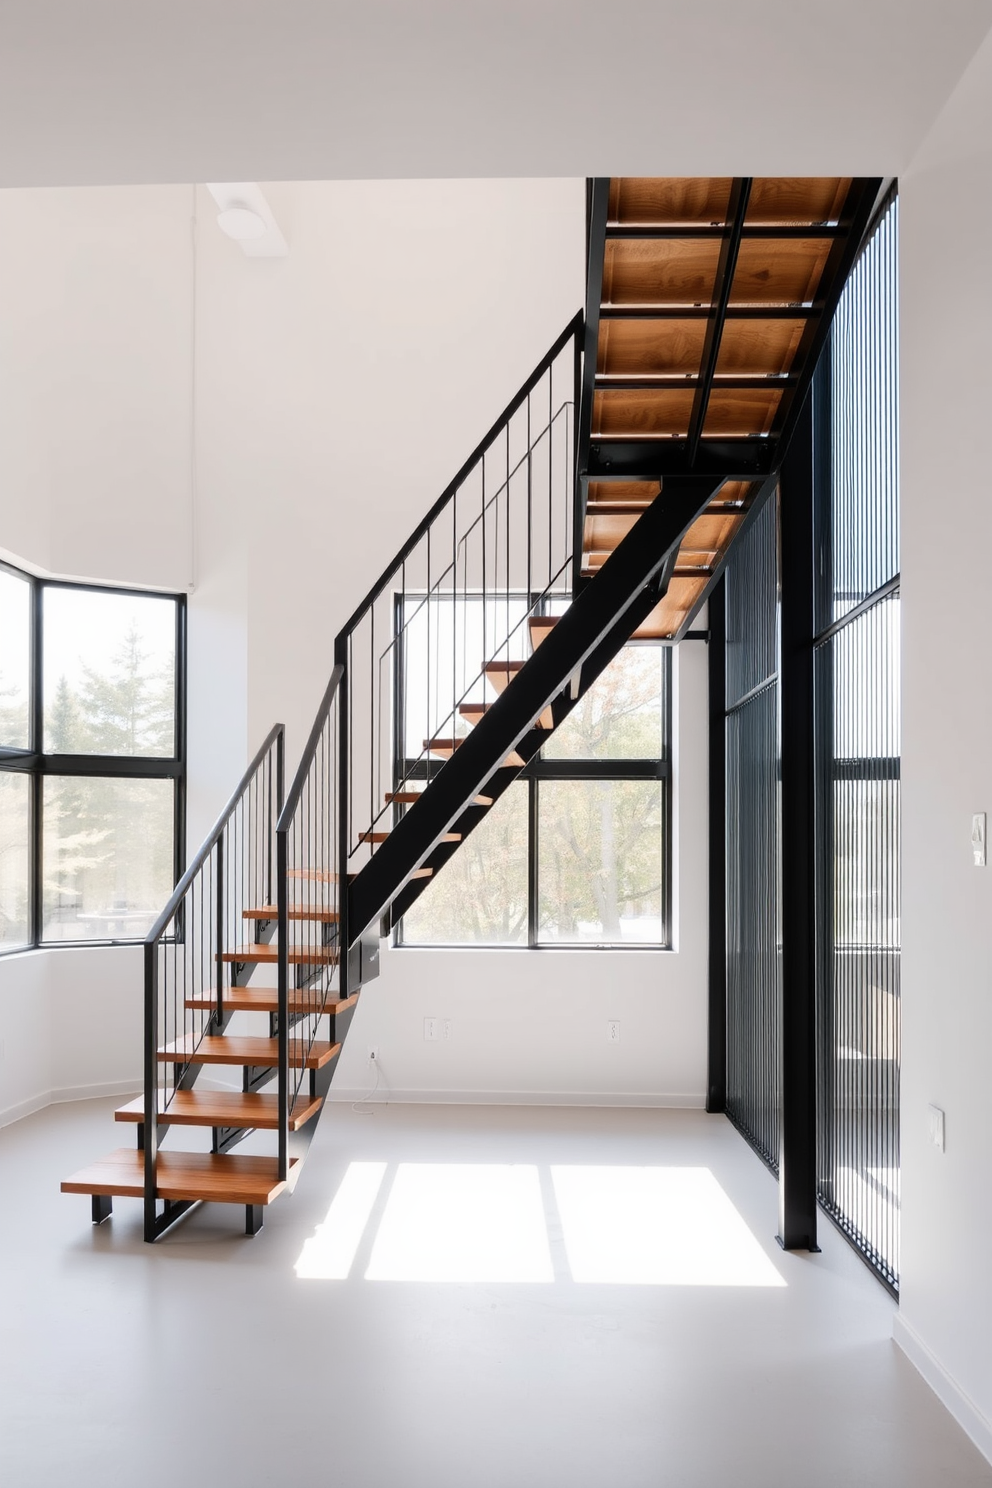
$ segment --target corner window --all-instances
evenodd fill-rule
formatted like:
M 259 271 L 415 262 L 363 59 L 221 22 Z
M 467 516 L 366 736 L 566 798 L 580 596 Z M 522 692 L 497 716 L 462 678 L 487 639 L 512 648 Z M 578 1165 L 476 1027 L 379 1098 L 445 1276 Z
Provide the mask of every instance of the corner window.
M 0 952 L 42 944 L 141 940 L 151 927 L 176 882 L 184 850 L 184 659 L 185 603 L 183 598 L 44 581 L 0 566 Z

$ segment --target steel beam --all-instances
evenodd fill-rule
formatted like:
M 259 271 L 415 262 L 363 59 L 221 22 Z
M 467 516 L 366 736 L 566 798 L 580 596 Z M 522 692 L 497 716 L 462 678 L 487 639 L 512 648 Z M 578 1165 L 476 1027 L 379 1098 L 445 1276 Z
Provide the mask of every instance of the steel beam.
M 816 1170 L 815 869 L 814 684 L 814 469 L 813 395 L 808 396 L 782 469 L 780 493 L 780 660 L 781 752 L 782 974 L 779 1179 L 779 1241 L 785 1250 L 817 1250 Z

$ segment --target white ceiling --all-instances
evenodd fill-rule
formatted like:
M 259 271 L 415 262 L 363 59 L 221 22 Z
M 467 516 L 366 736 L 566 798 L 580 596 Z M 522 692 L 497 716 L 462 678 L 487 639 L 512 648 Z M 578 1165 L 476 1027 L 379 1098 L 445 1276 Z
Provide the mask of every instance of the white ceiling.
M 116 184 L 200 180 L 652 174 L 898 173 L 904 169 L 992 23 L 991 0 L 596 0 L 210 0 L 0 0 L 0 185 Z

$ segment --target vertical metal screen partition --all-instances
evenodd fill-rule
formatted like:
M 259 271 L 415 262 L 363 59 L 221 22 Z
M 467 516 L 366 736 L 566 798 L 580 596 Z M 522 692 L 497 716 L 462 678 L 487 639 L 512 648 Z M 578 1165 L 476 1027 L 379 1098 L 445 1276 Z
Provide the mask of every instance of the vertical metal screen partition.
M 897 198 L 882 213 L 845 289 L 832 329 L 825 386 L 831 406 L 819 432 L 830 472 L 817 514 L 819 588 L 816 644 L 818 907 L 817 1027 L 818 1081 L 817 1188 L 821 1205 L 890 1288 L 899 1290 L 900 846 L 898 345 Z
M 768 497 L 753 524 L 735 548 L 726 572 L 726 1062 L 726 1113 L 770 1168 L 777 1171 L 779 1143 L 779 1089 L 781 970 L 779 919 L 780 880 L 778 675 L 777 670 L 777 518 L 775 497 Z

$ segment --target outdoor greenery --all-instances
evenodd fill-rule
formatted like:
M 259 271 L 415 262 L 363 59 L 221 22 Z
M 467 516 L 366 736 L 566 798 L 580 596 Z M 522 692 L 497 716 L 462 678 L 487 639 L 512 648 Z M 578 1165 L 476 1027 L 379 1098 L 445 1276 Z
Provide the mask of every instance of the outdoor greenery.
M 538 796 L 538 941 L 659 943 L 663 933 L 663 783 L 655 779 L 539 779 L 535 786 Z M 403 939 L 406 944 L 528 944 L 529 785 L 514 783 L 424 891 L 403 920 Z M 663 739 L 663 658 L 659 647 L 626 647 L 545 746 L 545 759 L 615 761 L 622 777 L 624 761 L 660 759 Z
M 169 778 L 48 773 L 43 777 L 41 795 L 43 934 L 45 939 L 136 938 L 147 932 L 172 888 L 174 869 L 174 782 Z M 164 651 L 141 621 L 149 616 L 161 632 L 163 617 L 174 632 L 174 622 L 162 608 L 168 601 L 62 589 L 54 622 L 55 655 L 72 659 L 56 672 L 51 664 L 46 630 L 43 751 L 49 756 L 70 755 L 109 759 L 172 758 L 175 752 L 175 648 Z M 24 944 L 28 939 L 30 773 L 8 769 L 0 771 L 0 945 Z M 0 715 L 0 745 L 26 750 L 29 738 L 27 689 L 11 679 L 27 673 L 25 636 L 4 655 L 4 636 L 0 640 Z M 91 614 L 98 614 L 94 628 L 88 629 Z

